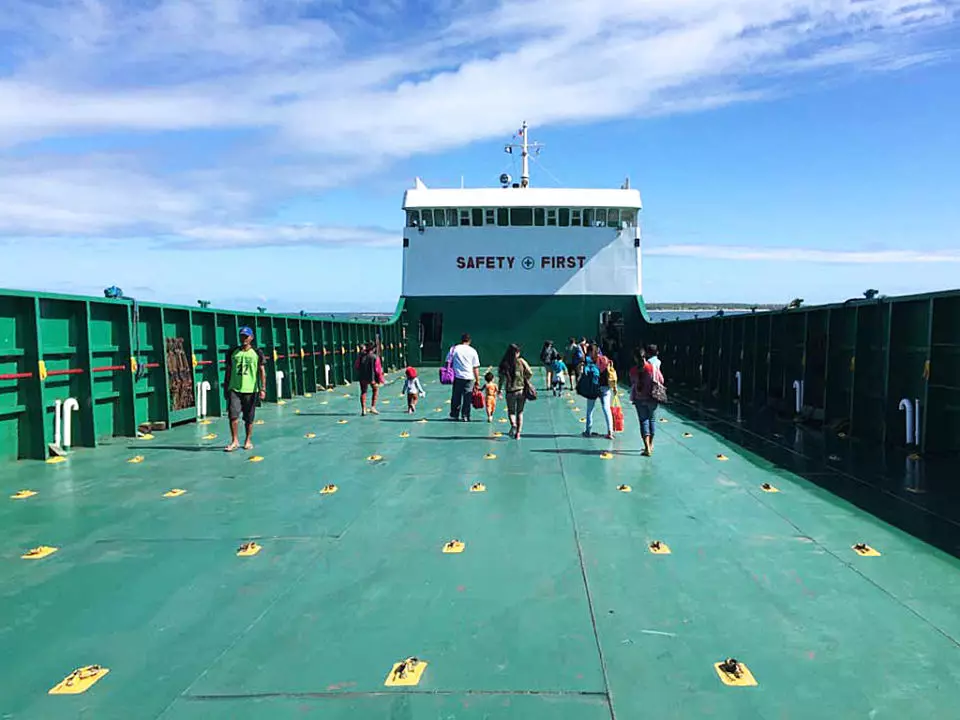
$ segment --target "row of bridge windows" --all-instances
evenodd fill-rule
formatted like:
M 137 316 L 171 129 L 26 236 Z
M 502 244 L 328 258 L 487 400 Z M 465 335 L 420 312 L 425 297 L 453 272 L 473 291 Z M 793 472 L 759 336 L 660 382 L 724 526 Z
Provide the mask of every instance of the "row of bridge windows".
M 637 213 L 636 209 L 606 208 L 514 208 L 457 208 L 417 209 L 407 210 L 407 227 L 480 227 L 484 226 L 519 227 L 541 226 L 578 227 L 607 227 L 612 228 L 631 227 L 636 225 Z

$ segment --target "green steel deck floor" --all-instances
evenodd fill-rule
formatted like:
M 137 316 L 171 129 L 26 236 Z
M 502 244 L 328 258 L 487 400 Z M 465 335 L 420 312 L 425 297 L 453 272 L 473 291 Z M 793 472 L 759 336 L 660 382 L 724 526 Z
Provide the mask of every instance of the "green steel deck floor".
M 447 390 L 431 383 L 418 416 L 410 418 L 394 381 L 379 417 L 360 418 L 344 389 L 261 409 L 256 438 L 260 463 L 248 463 L 249 453 L 224 454 L 226 422 L 175 428 L 147 441 L 121 441 L 55 465 L 20 463 L 0 467 L 0 565 L 0 718 L 360 718 L 406 720 L 433 718 L 587 719 L 618 718 L 949 718 L 960 714 L 960 562 L 668 412 L 652 460 L 640 456 L 636 418 L 628 410 L 626 431 L 613 442 L 581 438 L 584 402 L 545 396 L 528 406 L 525 439 L 493 438 L 506 424 L 445 422 Z M 76 667 L 98 663 L 111 671 L 85 694 L 53 697 L 46 692 Z M 418 687 L 384 688 L 390 665 L 412 654 L 429 663 Z M 730 655 L 746 663 L 758 680 L 758 687 L 726 687 L 712 666 Z M 24 561 L 19 555 L 42 543 L 60 548 L 44 560 Z M 239 543 L 255 538 L 264 549 L 251 559 L 234 555 Z M 880 550 L 881 557 L 858 557 L 850 547 L 861 540 Z M 655 538 L 670 544 L 672 555 L 650 555 L 646 545 Z M 454 537 L 467 543 L 463 554 L 443 554 L 440 547 Z M 28 500 L 7 499 L 20 488 L 38 491 Z M 161 497 L 173 486 L 188 490 L 179 498 Z M 318 494 L 327 482 L 339 485 L 336 495 Z M 761 491 L 763 481 L 781 489 L 776 495 Z M 468 492 L 480 480 L 488 492 Z

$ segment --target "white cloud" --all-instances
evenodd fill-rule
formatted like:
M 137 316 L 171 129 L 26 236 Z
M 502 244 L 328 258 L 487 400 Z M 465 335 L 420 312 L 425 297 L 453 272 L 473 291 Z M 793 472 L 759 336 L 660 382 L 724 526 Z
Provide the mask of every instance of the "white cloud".
M 334 246 L 398 247 L 402 234 L 378 228 L 344 227 L 327 227 L 309 224 L 295 225 L 260 225 L 214 226 L 189 228 L 180 232 L 173 243 L 179 246 L 197 249 L 206 249 L 301 245 Z
M 936 251 L 907 250 L 852 251 L 799 248 L 726 246 L 704 245 L 666 245 L 645 248 L 643 255 L 742 261 L 773 261 L 782 263 L 861 264 L 960 263 L 960 250 Z
M 425 12 L 422 3 L 289 0 L 161 0 L 148 4 L 109 0 L 53 3 L 7 0 L 0 22 L 0 38 L 15 61 L 0 78 L 0 142 L 9 153 L 25 142 L 48 139 L 110 142 L 113 133 L 132 133 L 169 142 L 190 132 L 230 131 L 242 138 L 229 146 L 195 140 L 174 149 L 175 163 L 160 149 L 126 148 L 122 157 L 91 160 L 73 155 L 45 159 L 43 174 L 19 167 L 0 188 L 0 233 L 120 233 L 144 227 L 175 234 L 199 227 L 233 227 L 232 244 L 248 243 L 262 231 L 248 227 L 277 196 L 303 189 L 318 190 L 356 178 L 395 159 L 454 147 L 512 132 L 524 116 L 539 126 L 702 110 L 779 93 L 784 76 L 833 69 L 895 69 L 946 57 L 929 32 L 954 20 L 960 0 L 624 0 L 590 4 L 583 0 L 447 1 Z M 320 230 L 288 229 L 272 236 L 322 242 Z

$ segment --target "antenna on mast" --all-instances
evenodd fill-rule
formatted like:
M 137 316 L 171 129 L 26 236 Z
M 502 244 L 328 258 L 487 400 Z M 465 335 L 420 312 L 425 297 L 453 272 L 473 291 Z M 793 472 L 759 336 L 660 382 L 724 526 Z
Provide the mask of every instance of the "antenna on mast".
M 505 153 L 512 154 L 515 147 L 521 149 L 522 166 L 520 187 L 525 188 L 529 186 L 529 155 L 531 150 L 538 155 L 543 145 L 537 142 L 531 143 L 528 140 L 528 126 L 524 120 L 518 134 L 521 139 L 521 143 L 517 144 L 509 144 L 505 146 Z

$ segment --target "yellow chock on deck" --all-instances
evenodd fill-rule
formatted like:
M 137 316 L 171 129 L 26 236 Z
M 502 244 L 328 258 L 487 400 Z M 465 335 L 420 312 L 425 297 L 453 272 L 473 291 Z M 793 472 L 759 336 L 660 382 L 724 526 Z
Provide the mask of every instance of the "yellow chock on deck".
M 606 460 L 612 459 L 614 457 L 613 453 L 606 451 L 600 453 L 600 458 Z
M 306 398 L 312 398 L 313 394 L 311 393 L 305 393 L 304 396 Z
M 445 554 L 457 554 L 463 552 L 465 548 L 465 543 L 455 539 L 446 543 L 443 547 L 442 552 Z
M 666 418 L 662 417 L 660 418 L 658 418 L 658 422 L 663 423 L 667 423 L 670 421 Z
M 282 399 L 279 399 L 276 404 L 279 406 L 285 405 L 286 403 L 286 401 Z
M 438 407 L 434 409 L 434 412 L 442 412 L 443 410 L 443 408 L 442 407 Z
M 238 549 L 236 553 L 237 557 L 248 557 L 256 555 L 263 548 L 255 542 L 251 541 L 242 544 Z
M 684 432 L 682 435 L 682 437 L 687 438 L 689 438 L 693 437 L 692 433 L 688 432 Z
M 212 421 L 209 419 L 205 419 L 198 421 L 197 425 L 202 425 L 204 426 L 212 424 Z
M 502 424 L 506 424 L 510 421 L 506 418 L 501 418 L 497 421 Z
M 451 405 L 451 401 L 449 399 L 445 401 L 445 404 L 449 405 L 450 403 Z
M 344 425 L 348 423 L 349 422 L 345 419 L 341 419 L 337 421 L 337 424 Z
M 15 500 L 24 499 L 37 495 L 36 491 L 29 490 L 23 489 L 10 496 L 10 498 Z
M 384 458 L 380 455 L 374 454 L 367 457 L 367 460 L 371 462 L 378 462 L 382 460 Z
M 47 692 L 51 695 L 67 695 L 80 694 L 85 692 L 107 674 L 111 671 L 107 668 L 96 665 L 91 665 L 76 669 L 60 682 Z
M 470 492 L 478 493 L 486 491 L 486 487 L 482 482 L 477 482 L 470 487 Z
M 254 455 L 249 458 L 248 462 L 255 463 L 261 462 L 264 458 L 262 456 Z
M 335 392 L 335 389 L 332 387 L 330 387 L 326 389 L 326 392 L 330 393 L 331 392 Z
M 201 438 L 204 440 L 213 440 L 217 438 L 217 434 L 213 433 L 208 433 Z
M 387 399 L 383 399 L 385 400 L 381 400 L 381 404 L 391 404 L 391 401 Z
M 55 457 L 48 458 L 45 462 L 48 464 L 57 464 L 65 462 L 67 458 L 60 456 L 53 456 Z
M 486 453 L 484 457 L 484 459 L 489 460 L 495 460 L 497 457 L 497 455 L 493 453 Z
M 320 494 L 324 495 L 328 494 L 332 494 L 337 493 L 338 489 L 337 485 L 333 484 L 329 484 L 320 490 Z
M 129 459 L 127 462 L 131 464 L 138 464 L 143 462 L 145 458 L 141 455 L 137 455 Z
M 585 418 L 580 418 L 579 421 L 581 423 L 586 423 L 586 418 L 584 417 Z
M 761 483 L 761 488 L 764 492 L 773 493 L 780 493 L 779 489 L 767 482 Z
M 722 454 L 717 454 L 716 459 L 720 461 L 727 461 L 728 457 L 721 453 Z
M 403 661 L 394 664 L 391 670 L 386 677 L 384 685 L 388 687 L 401 686 L 415 686 L 419 684 L 424 671 L 427 667 L 428 663 L 415 657 L 410 657 Z
M 140 435 L 139 434 L 138 439 L 148 441 L 154 439 L 154 435 L 151 433 L 144 433 Z
M 865 557 L 875 557 L 882 555 L 877 550 L 864 543 L 858 543 L 851 547 L 858 555 Z
M 255 420 L 254 425 L 264 425 L 265 423 L 265 421 L 261 419 L 259 420 Z
M 417 420 L 418 424 L 424 424 L 428 423 L 428 420 L 425 418 L 418 421 Z
M 400 433 L 399 437 L 402 438 L 408 438 L 409 436 L 409 432 L 405 431 L 404 431 Z
M 328 401 L 324 400 L 319 403 L 321 405 L 327 405 L 329 404 Z
M 671 551 L 668 545 L 658 540 L 654 540 L 648 544 L 648 550 L 653 554 L 671 554 Z
M 316 437 L 316 434 L 312 432 L 308 432 L 303 436 L 307 439 L 312 439 Z
M 498 431 L 493 433 L 493 437 L 495 438 L 499 438 L 503 437 L 503 433 Z
M 163 497 L 172 498 L 181 496 L 187 492 L 185 489 L 178 488 L 174 488 L 163 494 Z
M 621 492 L 628 493 L 632 492 L 632 487 L 628 485 L 624 484 L 622 484 L 617 486 L 617 490 Z
M 745 665 L 732 658 L 726 660 L 713 665 L 721 681 L 728 686 L 744 687 L 757 686 L 758 684 L 751 672 Z
M 301 410 L 299 409 L 295 409 L 295 414 L 301 414 Z
M 31 560 L 42 559 L 57 552 L 58 548 L 49 546 L 39 546 L 29 550 L 21 556 L 22 559 Z
M 350 394 L 344 393 L 343 396 L 345 398 L 350 398 L 351 396 Z

